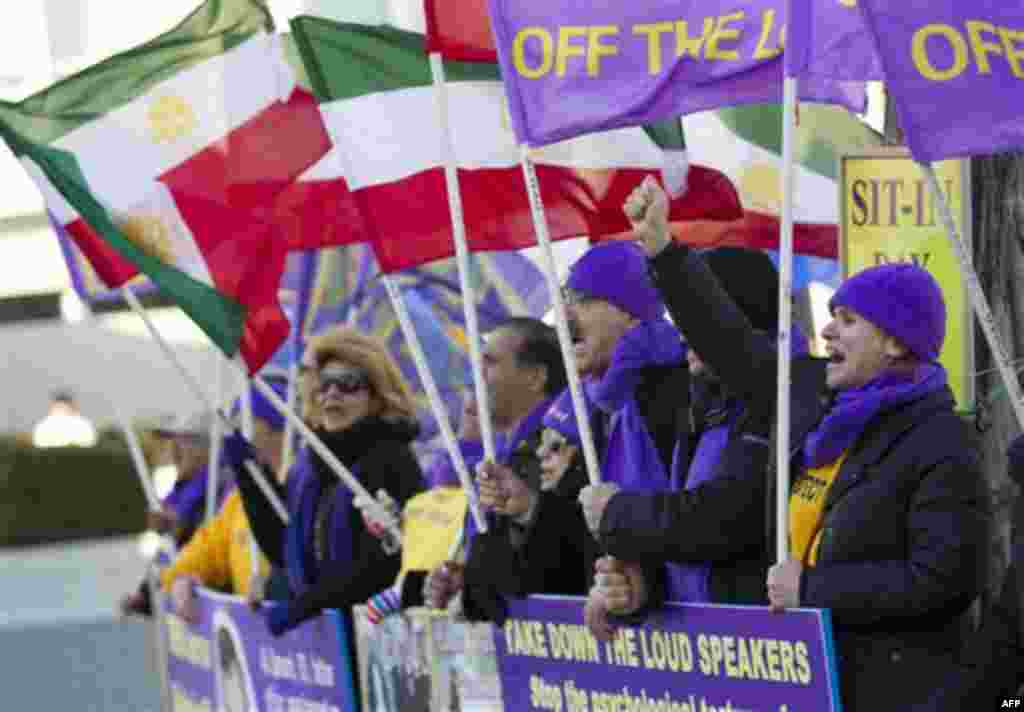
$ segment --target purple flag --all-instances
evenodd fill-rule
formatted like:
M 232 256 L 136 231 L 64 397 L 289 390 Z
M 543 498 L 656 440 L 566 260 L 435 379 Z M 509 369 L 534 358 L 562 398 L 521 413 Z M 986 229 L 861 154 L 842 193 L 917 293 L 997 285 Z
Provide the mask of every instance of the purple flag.
M 872 38 L 856 0 L 789 0 L 788 22 L 784 57 L 786 76 L 799 78 L 804 81 L 830 79 L 852 81 L 883 80 L 881 63 Z
M 669 117 L 734 105 L 780 102 L 782 91 L 782 44 L 786 0 L 737 0 L 729 3 L 692 0 L 652 0 L 622 3 L 580 3 L 573 0 L 489 0 L 492 24 L 509 101 L 512 124 L 519 140 L 530 145 L 543 145 L 585 133 L 655 122 Z M 813 76 L 801 83 L 800 96 L 803 100 L 841 104 L 857 112 L 865 109 L 864 83 L 840 81 L 831 77 Z
M 858 0 L 877 46 L 884 70 L 885 79 L 913 158 L 923 162 L 1024 148 L 1024 120 L 1019 99 L 1024 91 L 1024 4 L 1002 0 L 899 0 Z

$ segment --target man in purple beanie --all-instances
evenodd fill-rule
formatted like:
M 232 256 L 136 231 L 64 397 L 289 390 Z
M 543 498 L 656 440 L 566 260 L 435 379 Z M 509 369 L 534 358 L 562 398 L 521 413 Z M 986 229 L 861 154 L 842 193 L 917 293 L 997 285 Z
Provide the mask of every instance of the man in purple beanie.
M 604 481 L 613 482 L 622 487 L 644 491 L 668 489 L 671 478 L 670 467 L 673 450 L 679 438 L 680 414 L 685 412 L 689 387 L 686 349 L 676 328 L 665 318 L 665 307 L 650 277 L 645 256 L 636 243 L 617 241 L 592 246 L 572 267 L 564 288 L 568 320 L 578 369 L 584 384 Z

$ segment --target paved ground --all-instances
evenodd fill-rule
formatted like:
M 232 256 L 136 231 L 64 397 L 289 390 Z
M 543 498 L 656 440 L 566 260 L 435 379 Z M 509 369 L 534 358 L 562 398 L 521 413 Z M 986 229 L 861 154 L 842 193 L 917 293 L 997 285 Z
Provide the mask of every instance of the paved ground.
M 157 679 L 152 660 L 151 626 L 141 621 L 118 620 L 115 608 L 118 597 L 138 584 L 144 567 L 134 537 L 73 545 L 0 552 L 0 670 L 0 708 L 7 710 L 36 710 L 40 712 L 159 712 Z

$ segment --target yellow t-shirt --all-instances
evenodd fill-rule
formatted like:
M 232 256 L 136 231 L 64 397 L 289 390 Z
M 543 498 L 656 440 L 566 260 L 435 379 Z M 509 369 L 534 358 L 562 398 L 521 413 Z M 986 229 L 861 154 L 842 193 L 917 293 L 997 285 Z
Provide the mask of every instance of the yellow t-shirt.
M 830 489 L 846 457 L 845 451 L 837 460 L 830 464 L 806 470 L 797 477 L 792 488 L 789 509 L 789 532 L 791 552 L 794 558 L 809 566 L 815 565 L 821 538 L 821 522 L 825 504 Z
M 168 591 L 175 579 L 184 575 L 192 575 L 199 579 L 204 586 L 228 591 L 241 596 L 248 594 L 252 572 L 252 534 L 238 490 L 228 496 L 221 509 L 211 521 L 199 528 L 169 568 L 164 571 L 161 577 L 163 587 Z M 260 574 L 267 575 L 270 565 L 261 554 L 260 559 Z

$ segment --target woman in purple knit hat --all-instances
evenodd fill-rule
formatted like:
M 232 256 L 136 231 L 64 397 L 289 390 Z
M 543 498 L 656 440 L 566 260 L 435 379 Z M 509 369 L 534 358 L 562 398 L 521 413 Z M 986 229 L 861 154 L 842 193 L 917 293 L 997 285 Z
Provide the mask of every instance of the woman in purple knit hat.
M 945 336 L 946 310 L 940 287 L 926 271 L 906 263 L 869 268 L 847 279 L 830 301 L 832 320 L 823 331 L 828 356 L 823 368 L 793 370 L 792 393 L 825 392 L 812 418 L 794 418 L 790 448 L 789 560 L 771 567 L 760 576 L 761 599 L 777 610 L 794 607 L 829 608 L 834 628 L 843 708 L 855 712 L 904 711 L 929 697 L 939 681 L 953 674 L 970 620 L 970 607 L 984 588 L 988 514 L 986 490 L 966 425 L 958 415 L 939 355 Z M 654 281 L 683 337 L 729 388 L 770 419 L 776 406 L 776 352 L 756 338 L 749 320 L 727 294 L 700 255 L 668 237 L 666 194 L 656 185 L 647 181 L 629 197 L 625 207 L 637 238 L 647 253 Z M 669 522 L 697 533 L 713 527 L 735 527 L 734 552 L 716 551 L 719 557 L 740 556 L 754 546 L 763 546 L 766 560 L 774 556 L 773 531 L 757 536 L 741 523 L 764 515 L 766 497 L 774 502 L 774 473 L 736 466 L 729 475 L 689 490 L 653 495 L 618 493 L 607 502 L 599 520 L 601 543 L 611 555 L 628 561 L 640 556 L 681 563 L 701 560 L 700 543 L 656 536 Z M 612 575 L 602 583 L 616 593 L 615 600 L 629 600 L 628 582 Z M 657 509 L 661 515 L 641 521 L 623 514 L 639 506 Z M 657 506 L 636 501 L 638 497 L 659 498 Z

